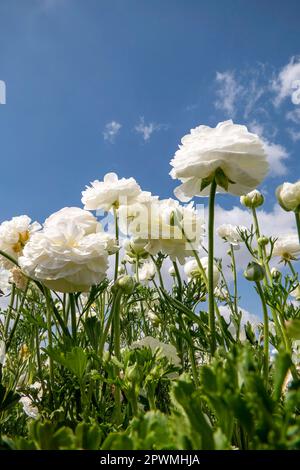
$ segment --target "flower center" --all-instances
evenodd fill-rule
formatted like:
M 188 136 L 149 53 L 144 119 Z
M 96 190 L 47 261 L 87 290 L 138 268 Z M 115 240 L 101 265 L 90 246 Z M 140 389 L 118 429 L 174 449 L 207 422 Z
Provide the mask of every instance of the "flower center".
M 19 233 L 19 237 L 18 242 L 14 244 L 12 248 L 15 253 L 20 253 L 24 247 L 26 243 L 29 239 L 30 234 L 28 230 L 27 231 L 21 232 Z

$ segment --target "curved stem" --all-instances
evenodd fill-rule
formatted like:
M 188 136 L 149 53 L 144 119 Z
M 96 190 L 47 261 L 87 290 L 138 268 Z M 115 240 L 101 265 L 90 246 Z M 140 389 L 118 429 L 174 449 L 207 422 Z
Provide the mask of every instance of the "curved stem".
M 208 301 L 209 323 L 211 347 L 211 352 L 213 356 L 216 349 L 216 332 L 215 319 L 215 315 L 214 286 L 213 280 L 214 258 L 214 210 L 215 198 L 217 186 L 215 179 L 211 183 L 209 205 L 209 215 L 208 238 Z

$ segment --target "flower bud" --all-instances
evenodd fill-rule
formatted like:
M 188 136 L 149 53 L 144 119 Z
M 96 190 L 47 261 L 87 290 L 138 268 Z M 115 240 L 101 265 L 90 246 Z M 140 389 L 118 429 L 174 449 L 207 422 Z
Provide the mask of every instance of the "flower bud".
M 120 275 L 120 276 L 125 274 L 126 272 L 124 265 L 120 265 L 122 266 L 119 266 L 118 271 L 118 275 Z
M 252 281 L 258 282 L 262 280 L 264 278 L 265 274 L 264 268 L 259 264 L 256 262 L 250 262 L 247 267 L 248 268 L 244 271 L 244 275 L 247 280 Z
M 125 379 L 134 384 L 140 380 L 140 376 L 139 367 L 137 363 L 127 367 L 125 373 Z
M 258 244 L 261 246 L 266 246 L 269 242 L 269 238 L 264 236 L 262 236 L 258 238 Z
M 271 270 L 271 274 L 272 278 L 276 281 L 280 280 L 281 276 L 282 276 L 280 271 L 276 268 L 274 266 Z
M 118 278 L 114 286 L 114 288 L 118 288 L 122 290 L 125 294 L 131 294 L 134 289 L 134 281 L 132 277 L 127 275 L 121 276 L 123 277 Z
M 278 187 L 276 190 L 276 195 L 278 202 L 282 208 L 286 211 L 300 211 L 300 181 L 293 184 L 286 182 Z
M 261 192 L 258 191 L 258 190 L 254 190 L 249 193 L 240 197 L 240 201 L 243 206 L 250 208 L 257 208 L 263 204 L 264 202 L 264 197 Z

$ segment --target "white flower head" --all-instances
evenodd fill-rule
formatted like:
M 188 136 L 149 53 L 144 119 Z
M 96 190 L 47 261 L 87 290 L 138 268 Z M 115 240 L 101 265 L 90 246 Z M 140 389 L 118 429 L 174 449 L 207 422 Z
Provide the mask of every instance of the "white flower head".
M 142 339 L 131 344 L 131 348 L 133 349 L 146 347 L 150 348 L 153 353 L 158 351 L 159 356 L 163 356 L 167 358 L 169 362 L 176 366 L 180 366 L 180 360 L 177 354 L 176 348 L 173 345 L 164 343 L 160 341 L 156 338 L 149 336 L 147 336 Z
M 234 195 L 241 195 L 250 191 L 258 186 L 265 177 L 268 171 L 268 165 L 262 142 L 257 135 L 248 132 L 246 126 L 234 124 L 231 120 L 219 123 L 215 128 L 201 125 L 192 130 L 182 138 L 180 146 L 171 162 L 172 169 L 170 173 L 173 179 L 178 179 L 183 183 L 175 189 L 175 196 L 182 201 L 186 201 L 195 196 L 207 196 L 210 189 L 208 185 L 201 191 L 201 183 L 206 179 L 211 177 L 217 170 L 221 170 L 227 180 L 227 192 Z M 218 191 L 226 192 L 223 187 L 218 186 Z
M 113 173 L 109 173 L 104 176 L 104 181 L 96 180 L 90 184 L 92 185 L 82 192 L 82 202 L 84 205 L 84 209 L 91 210 L 101 210 L 108 211 L 113 207 L 118 207 L 120 205 L 133 203 L 141 192 L 141 188 L 137 183 L 134 178 L 118 178 L 117 174 Z
M 194 207 L 192 203 L 186 206 L 183 206 L 173 199 L 165 199 L 167 200 L 158 201 L 152 204 L 151 209 L 151 222 L 143 236 L 143 238 L 148 240 L 148 244 L 144 247 L 150 254 L 155 255 L 160 252 L 169 256 L 172 261 L 178 261 L 183 264 L 186 258 L 191 255 L 193 249 L 198 249 L 200 243 L 201 243 L 204 232 L 204 219 Z
M 276 193 L 277 198 L 279 203 L 281 207 L 287 211 L 295 211 L 300 210 L 300 181 L 294 183 L 285 182 L 277 188 Z
M 201 271 L 197 262 L 195 259 L 192 259 L 187 262 L 184 266 L 184 271 L 189 281 L 196 278 L 200 278 L 202 276 Z M 215 262 L 214 261 L 213 268 L 213 280 L 214 288 L 216 288 L 219 281 L 220 275 L 219 269 L 218 268 Z M 199 260 L 205 272 L 206 276 L 208 276 L 208 257 L 203 257 Z
M 24 411 L 26 415 L 33 419 L 37 419 L 39 417 L 39 413 L 38 409 L 33 403 L 30 397 L 24 396 L 20 398 L 20 403 L 22 404 L 23 408 Z
M 229 224 L 221 224 L 217 229 L 217 234 L 223 239 L 229 243 L 234 246 L 238 246 L 240 242 L 242 242 L 241 232 L 243 232 L 247 231 L 247 228 L 243 226 L 236 226 Z
M 31 219 L 25 215 L 21 216 L 13 217 L 11 220 L 2 222 L 0 226 L 0 250 L 1 250 L 17 261 L 20 255 L 22 254 L 24 247 L 34 232 L 40 229 L 40 226 L 37 222 L 31 223 Z M 0 263 L 2 267 L 9 269 L 12 267 L 12 262 L 11 262 L 3 256 L 0 256 Z
M 288 235 L 283 235 L 276 240 L 274 246 L 272 254 L 273 257 L 280 257 L 284 261 L 288 261 L 297 259 L 300 254 L 300 246 L 297 234 L 286 234 Z
M 156 267 L 153 261 L 145 261 L 139 269 L 139 280 L 142 281 L 149 281 L 153 279 L 154 279 L 156 272 Z
M 87 213 L 85 218 L 81 213 L 81 222 L 77 215 L 73 220 L 66 210 L 65 217 L 53 215 L 50 225 L 49 220 L 43 230 L 34 234 L 26 245 L 19 260 L 21 269 L 29 276 L 42 282 L 51 289 L 61 292 L 85 292 L 93 285 L 100 283 L 105 278 L 108 265 L 108 253 L 111 248 L 110 236 L 99 230 L 99 224 L 94 217 L 94 230 L 91 234 L 91 224 L 86 224 L 91 214 Z

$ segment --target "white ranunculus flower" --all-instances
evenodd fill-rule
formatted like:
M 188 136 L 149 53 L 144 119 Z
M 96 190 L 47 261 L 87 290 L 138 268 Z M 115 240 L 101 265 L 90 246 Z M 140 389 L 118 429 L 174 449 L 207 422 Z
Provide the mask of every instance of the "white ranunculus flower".
M 287 211 L 295 211 L 300 210 L 300 181 L 294 183 L 285 182 L 277 188 L 276 193 L 277 198 L 279 203 L 281 207 Z
M 105 277 L 108 266 L 108 253 L 111 249 L 111 239 L 108 234 L 99 231 L 99 223 L 94 225 L 94 233 L 90 233 L 91 228 L 83 217 L 81 223 L 76 216 L 74 219 L 67 217 L 58 217 L 57 223 L 47 223 L 43 230 L 34 234 L 26 245 L 19 260 L 21 268 L 28 276 L 41 281 L 48 287 L 59 292 L 68 292 L 87 291 L 92 286 L 102 281 Z M 54 214 L 52 220 L 56 220 Z
M 229 224 L 221 224 L 217 229 L 217 233 L 220 237 L 221 238 L 230 243 L 231 245 L 238 246 L 241 241 L 242 243 L 242 238 L 240 232 L 248 231 L 247 230 L 247 228 L 243 226 L 236 226 Z
M 284 261 L 295 260 L 300 254 L 300 246 L 297 234 L 286 234 L 288 235 L 283 235 L 276 240 L 274 246 L 272 254 L 273 257 L 280 257 Z
M 21 216 L 13 217 L 11 220 L 2 222 L 0 226 L 0 250 L 1 250 L 17 261 L 19 257 L 22 253 L 24 247 L 34 232 L 40 229 L 40 225 L 36 222 L 31 223 L 31 219 L 25 215 Z M 4 257 L 0 255 L 0 265 L 5 268 L 9 269 L 12 267 L 12 263 Z
M 117 207 L 120 205 L 133 203 L 141 192 L 141 188 L 137 183 L 134 178 L 123 178 L 119 179 L 116 173 L 109 173 L 104 176 L 104 181 L 96 180 L 90 184 L 92 185 L 82 192 L 82 202 L 84 205 L 84 209 L 91 210 L 100 210 L 109 211 L 113 206 Z
M 180 360 L 177 354 L 176 348 L 173 345 L 164 343 L 155 338 L 150 336 L 147 336 L 142 339 L 131 344 L 131 348 L 133 349 L 146 347 L 150 348 L 152 352 L 161 351 L 159 355 L 166 357 L 170 362 L 176 366 L 180 366 Z
M 185 263 L 184 267 L 184 271 L 189 281 L 194 278 L 201 277 L 201 272 L 198 265 L 197 260 L 193 259 Z M 214 261 L 213 270 L 213 282 L 214 288 L 216 288 L 219 281 L 220 275 L 219 269 L 218 268 L 215 262 Z M 208 257 L 202 257 L 200 260 L 202 266 L 206 274 L 207 277 L 208 275 Z
M 72 219 L 73 223 L 80 225 L 80 227 L 84 229 L 86 235 L 94 232 L 102 231 L 102 225 L 98 221 L 93 215 L 92 213 L 77 207 L 64 207 L 47 218 L 44 223 L 44 228 L 48 228 L 60 222 L 63 222 L 68 219 Z
M 150 233 L 144 235 L 148 237 L 148 243 L 145 248 L 150 254 L 154 255 L 161 252 L 169 256 L 172 261 L 178 260 L 182 265 L 185 261 L 186 257 L 190 256 L 193 249 L 198 249 L 200 243 L 201 243 L 204 232 L 204 223 L 203 219 L 191 203 L 187 206 L 183 206 L 173 199 L 168 199 L 157 202 L 152 205 L 151 222 Z M 185 237 L 189 240 L 188 243 Z M 184 236 L 182 230 L 184 230 Z
M 20 398 L 20 403 L 22 404 L 23 408 L 24 411 L 27 416 L 33 419 L 37 419 L 39 417 L 39 413 L 38 409 L 33 403 L 30 397 L 24 396 Z
M 228 192 L 235 195 L 241 195 L 250 191 L 259 185 L 265 177 L 268 171 L 268 165 L 262 142 L 257 135 L 249 132 L 245 126 L 235 124 L 230 120 L 218 124 L 216 128 L 201 125 L 182 138 L 180 146 L 171 162 L 172 169 L 170 173 L 173 179 L 180 179 L 182 184 L 175 189 L 175 194 L 180 201 L 187 201 L 196 196 L 207 196 L 209 192 L 209 185 L 201 191 L 201 183 L 207 178 L 211 177 L 218 168 L 223 172 L 228 181 Z M 218 191 L 225 192 L 223 188 L 218 185 Z
M 151 261 L 145 261 L 139 269 L 139 280 L 142 281 L 148 281 L 152 280 L 155 276 L 156 272 L 156 268 L 155 264 Z

